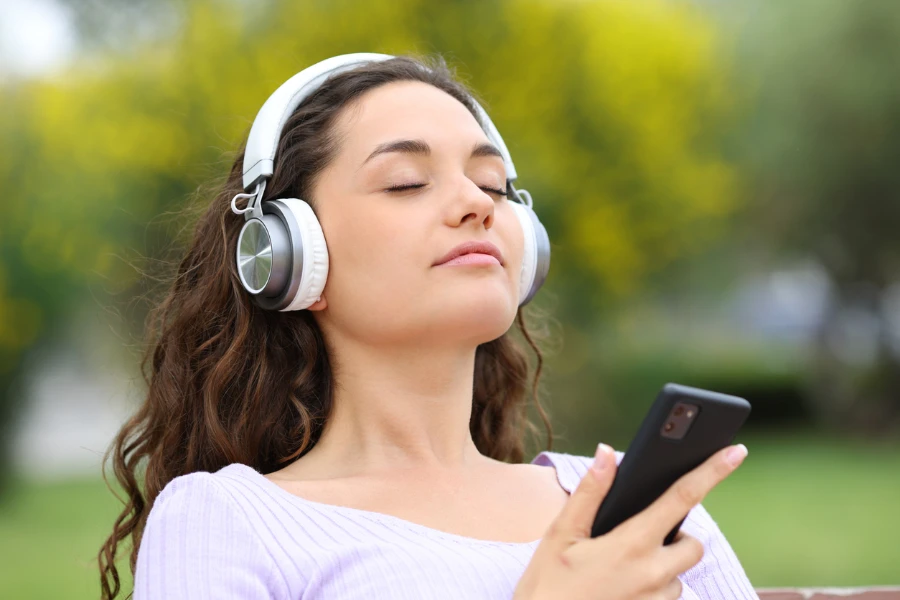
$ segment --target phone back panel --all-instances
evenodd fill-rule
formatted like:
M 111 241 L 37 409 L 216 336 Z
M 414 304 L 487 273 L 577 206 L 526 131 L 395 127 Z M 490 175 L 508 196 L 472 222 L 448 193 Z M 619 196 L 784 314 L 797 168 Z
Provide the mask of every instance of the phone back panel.
M 669 383 L 661 390 L 619 465 L 615 479 L 596 516 L 592 529 L 592 537 L 605 534 L 627 519 L 642 511 L 650 505 L 684 474 L 698 466 L 713 454 L 731 443 L 750 412 L 750 404 L 743 398 Z M 675 440 L 663 437 L 662 429 L 673 407 L 680 401 L 698 405 L 699 411 L 683 439 Z M 665 538 L 664 544 L 671 543 L 681 525 L 680 521 Z

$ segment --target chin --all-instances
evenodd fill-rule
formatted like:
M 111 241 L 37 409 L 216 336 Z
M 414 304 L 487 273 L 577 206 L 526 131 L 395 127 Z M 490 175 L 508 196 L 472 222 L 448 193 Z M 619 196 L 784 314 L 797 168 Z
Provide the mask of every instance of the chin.
M 460 335 L 473 340 L 478 344 L 493 340 L 504 334 L 513 324 L 516 316 L 518 305 L 508 293 L 500 294 L 484 293 L 478 296 L 461 297 L 457 295 L 445 298 L 442 309 L 435 313 L 445 315 L 443 326 L 449 336 Z

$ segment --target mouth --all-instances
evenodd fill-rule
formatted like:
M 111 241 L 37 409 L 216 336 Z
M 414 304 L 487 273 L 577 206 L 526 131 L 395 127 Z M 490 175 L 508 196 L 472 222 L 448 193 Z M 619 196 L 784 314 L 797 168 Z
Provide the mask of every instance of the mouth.
M 447 262 L 441 263 L 442 266 L 463 265 L 492 265 L 501 266 L 500 261 L 495 257 L 491 255 L 479 253 L 469 253 L 455 258 Z
M 459 245 L 453 248 L 437 261 L 433 266 L 446 265 L 498 265 L 503 266 L 505 263 L 502 254 L 497 246 L 487 241 L 470 241 Z

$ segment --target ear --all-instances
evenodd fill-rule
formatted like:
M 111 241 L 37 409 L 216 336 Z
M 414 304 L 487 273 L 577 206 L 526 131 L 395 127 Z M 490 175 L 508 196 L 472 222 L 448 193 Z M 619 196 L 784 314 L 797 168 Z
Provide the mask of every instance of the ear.
M 314 311 L 321 311 L 327 307 L 327 300 L 323 293 L 318 300 L 308 307 L 307 306 L 307 310 Z

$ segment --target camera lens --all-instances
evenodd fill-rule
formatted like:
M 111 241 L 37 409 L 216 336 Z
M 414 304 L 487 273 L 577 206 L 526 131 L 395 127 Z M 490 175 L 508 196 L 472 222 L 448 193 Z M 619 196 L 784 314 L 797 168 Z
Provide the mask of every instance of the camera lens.
M 681 405 L 677 405 L 679 406 L 676 406 L 672 414 L 676 417 L 681 416 L 681 415 L 684 411 L 684 407 Z
M 674 423 L 670 421 L 665 424 L 664 430 L 665 432 L 669 432 L 673 430 L 674 428 Z

